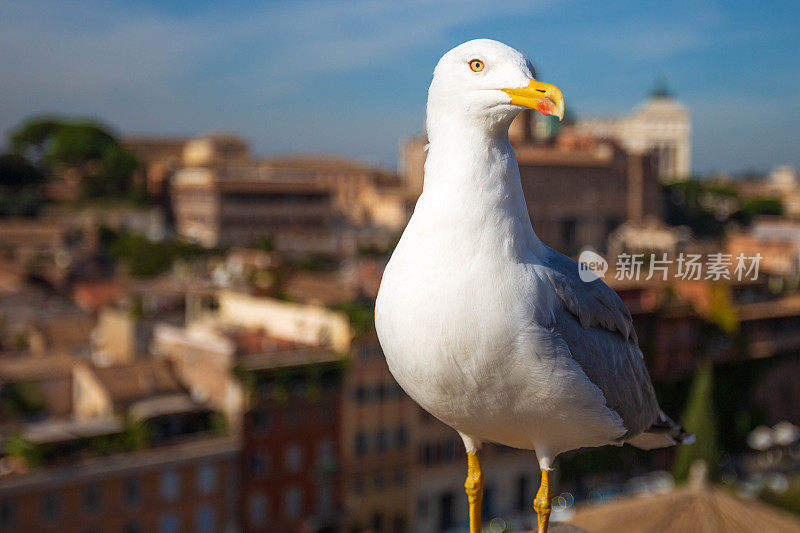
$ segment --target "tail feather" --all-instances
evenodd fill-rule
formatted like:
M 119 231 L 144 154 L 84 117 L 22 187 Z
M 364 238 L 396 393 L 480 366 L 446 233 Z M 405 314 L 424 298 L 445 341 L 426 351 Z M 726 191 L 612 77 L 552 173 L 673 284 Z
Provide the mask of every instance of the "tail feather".
M 656 448 L 672 446 L 678 444 L 692 444 L 695 439 L 694 435 L 688 432 L 668 417 L 663 411 L 659 411 L 659 415 L 655 422 L 646 430 L 642 433 L 631 439 L 627 440 L 627 442 L 639 448 L 647 450 Z

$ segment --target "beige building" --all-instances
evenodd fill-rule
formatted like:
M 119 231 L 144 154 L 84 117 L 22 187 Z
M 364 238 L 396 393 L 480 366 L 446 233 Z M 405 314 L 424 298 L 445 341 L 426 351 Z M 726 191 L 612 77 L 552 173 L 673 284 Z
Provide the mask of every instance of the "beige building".
M 765 179 L 740 179 L 734 180 L 727 176 L 723 183 L 734 188 L 743 199 L 761 199 L 770 198 L 780 202 L 785 216 L 795 219 L 800 219 L 800 183 L 796 169 L 787 165 L 781 165 L 772 169 Z
M 348 160 L 304 157 L 260 159 L 252 157 L 244 140 L 229 136 L 212 135 L 191 140 L 185 144 L 180 168 L 172 178 L 171 195 L 177 233 L 209 247 L 252 244 L 261 239 L 270 239 L 276 248 L 285 250 L 337 252 L 362 246 L 385 244 L 406 222 L 406 200 L 398 180 L 393 174 Z
M 648 99 L 637 106 L 630 115 L 619 117 L 593 117 L 579 118 L 575 125 L 577 131 L 616 141 L 633 154 L 644 154 L 651 151 L 655 151 L 658 163 L 658 177 L 665 181 L 671 181 L 685 179 L 691 175 L 691 117 L 688 108 L 669 94 L 665 87 L 658 87 Z
M 153 348 L 156 358 L 171 361 L 174 372 L 189 390 L 193 398 L 201 399 L 215 410 L 224 414 L 231 430 L 237 432 L 240 428 L 245 405 L 245 390 L 232 371 L 236 364 L 234 342 L 212 330 L 199 327 L 181 328 L 166 324 L 160 324 L 154 329 Z
M 164 193 L 174 172 L 180 165 L 184 147 L 189 139 L 181 137 L 141 136 L 125 138 L 121 143 L 125 149 L 134 154 L 142 165 L 136 172 L 142 173 L 148 193 L 154 197 L 159 197 Z

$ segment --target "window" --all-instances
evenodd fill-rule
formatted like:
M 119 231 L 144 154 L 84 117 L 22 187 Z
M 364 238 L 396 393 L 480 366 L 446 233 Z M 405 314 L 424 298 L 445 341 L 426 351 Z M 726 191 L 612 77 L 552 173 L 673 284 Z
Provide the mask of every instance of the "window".
M 295 486 L 285 489 L 283 496 L 283 513 L 285 517 L 292 519 L 299 517 L 301 513 L 303 502 L 303 495 L 301 489 Z
M 130 478 L 125 481 L 124 488 L 124 494 L 125 502 L 129 505 L 135 505 L 141 503 L 142 498 L 141 487 L 141 481 L 137 478 Z
M 172 513 L 166 513 L 160 517 L 159 522 L 159 533 L 178 533 L 179 529 L 179 520 L 176 514 Z
M 365 484 L 363 475 L 359 474 L 355 474 L 352 478 L 351 485 L 353 491 L 356 495 L 360 495 L 364 493 L 365 488 Z
M 610 217 L 605 219 L 605 232 L 606 236 L 607 236 L 622 224 L 622 220 L 618 218 L 614 217 Z
M 433 454 L 431 445 L 427 441 L 421 445 L 420 450 L 420 462 L 424 465 L 430 465 L 433 461 Z
M 101 493 L 99 485 L 95 484 L 92 484 L 85 487 L 83 491 L 83 507 L 85 511 L 91 513 L 96 511 L 99 509 L 101 502 Z
M 268 502 L 265 496 L 261 493 L 255 493 L 250 495 L 248 506 L 249 521 L 251 526 L 257 527 L 266 525 L 267 521 Z
M 525 475 L 521 475 L 517 478 L 516 485 L 515 509 L 520 512 L 525 511 L 528 505 L 527 499 L 528 485 L 528 479 Z
M 455 523 L 454 501 L 455 499 L 453 493 L 442 493 L 439 497 L 439 531 L 445 531 L 454 527 Z M 490 516 L 487 512 L 484 516 Z
M 317 444 L 317 462 L 320 467 L 324 468 L 335 465 L 334 442 L 330 439 L 324 439 Z
M 429 506 L 427 498 L 419 498 L 417 501 L 417 513 L 420 518 L 424 520 L 428 518 L 427 517 L 429 512 Z
M 358 385 L 355 391 L 355 399 L 359 404 L 367 402 L 367 391 L 365 385 Z
M 387 433 L 384 429 L 380 429 L 376 435 L 376 446 L 378 452 L 382 452 L 386 451 L 388 443 Z
M 491 485 L 487 485 L 484 489 L 483 499 L 482 502 L 483 512 L 488 516 L 492 517 L 497 515 L 496 500 L 495 488 Z
M 195 530 L 198 533 L 213 533 L 216 529 L 216 514 L 214 509 L 210 506 L 206 505 L 201 507 L 197 510 L 196 517 Z
M 569 251 L 576 245 L 577 235 L 577 220 L 574 218 L 565 218 L 561 220 L 560 225 L 561 240 L 564 248 Z
M 268 429 L 271 426 L 272 418 L 270 414 L 262 410 L 258 410 L 253 413 L 252 421 L 254 429 L 261 431 Z
M 402 449 L 406 447 L 408 443 L 408 429 L 404 426 L 398 426 L 395 431 L 395 442 L 398 449 Z
M 459 444 L 456 439 L 450 438 L 445 441 L 443 451 L 443 461 L 451 461 L 455 459 L 459 448 Z
M 374 472 L 373 480 L 375 489 L 379 491 L 383 490 L 386 484 L 386 480 L 383 472 L 379 470 Z
M 16 510 L 15 503 L 10 500 L 2 500 L 0 503 L 0 527 L 9 528 L 14 525 L 16 516 Z
M 289 472 L 295 473 L 301 470 L 303 463 L 303 449 L 297 444 L 291 444 L 286 448 L 284 456 L 284 467 Z
M 197 472 L 197 489 L 200 494 L 211 494 L 216 490 L 217 480 L 217 471 L 215 466 L 206 464 L 200 467 Z
M 383 527 L 384 519 L 382 513 L 374 513 L 371 522 L 372 526 L 372 530 L 378 532 L 383 531 Z
M 160 481 L 160 493 L 163 499 L 169 501 L 173 501 L 177 499 L 180 493 L 180 479 L 179 475 L 176 471 L 172 470 L 162 474 Z
M 393 533 L 405 533 L 408 529 L 406 522 L 406 518 L 401 515 L 396 515 L 393 520 L 393 525 L 392 529 Z
M 334 487 L 330 484 L 322 484 L 318 486 L 317 495 L 317 513 L 321 515 L 328 515 L 334 512 Z
M 367 438 L 365 434 L 360 432 L 356 435 L 355 440 L 355 452 L 357 456 L 362 456 L 366 454 L 368 445 L 367 444 Z
M 407 479 L 407 475 L 404 467 L 399 466 L 395 468 L 394 475 L 394 481 L 397 486 L 402 486 L 406 484 Z
M 58 496 L 56 493 L 49 492 L 44 494 L 40 498 L 40 515 L 43 520 L 47 521 L 55 519 L 59 513 L 59 508 L 60 504 Z
M 257 476 L 262 476 L 266 474 L 267 470 L 267 461 L 266 456 L 264 452 L 259 450 L 255 450 L 249 453 L 249 467 L 252 475 Z

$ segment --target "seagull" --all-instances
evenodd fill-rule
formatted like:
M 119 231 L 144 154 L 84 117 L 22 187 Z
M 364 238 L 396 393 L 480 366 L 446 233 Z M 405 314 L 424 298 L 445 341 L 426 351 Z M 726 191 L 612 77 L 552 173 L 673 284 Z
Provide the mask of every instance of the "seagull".
M 483 478 L 479 455 L 483 443 L 490 442 L 535 452 L 543 476 L 534 503 L 540 533 L 547 533 L 553 493 L 549 478 L 556 455 L 574 449 L 626 442 L 646 450 L 690 441 L 691 437 L 659 409 L 628 310 L 615 292 L 600 279 L 582 282 L 578 263 L 543 244 L 532 228 L 521 185 L 518 164 L 507 134 L 510 123 L 525 107 L 563 119 L 564 99 L 558 87 L 536 80 L 531 62 L 515 49 L 494 40 L 480 39 L 467 42 L 447 52 L 436 65 L 428 95 L 426 123 L 429 143 L 422 194 L 383 275 L 375 307 L 376 330 L 391 373 L 407 394 L 429 413 L 459 432 L 467 452 L 467 476 L 465 488 L 469 504 L 470 533 L 480 533 Z

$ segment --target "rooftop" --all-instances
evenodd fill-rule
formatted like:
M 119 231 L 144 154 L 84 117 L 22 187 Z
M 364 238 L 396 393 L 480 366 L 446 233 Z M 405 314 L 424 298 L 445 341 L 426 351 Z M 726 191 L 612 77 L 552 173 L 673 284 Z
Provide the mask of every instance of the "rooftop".
M 311 347 L 282 351 L 254 353 L 244 355 L 238 360 L 241 367 L 247 370 L 268 370 L 280 368 L 285 368 L 335 362 L 343 359 L 342 355 L 328 349 Z
M 120 475 L 126 472 L 134 472 L 149 468 L 156 468 L 168 464 L 178 464 L 199 459 L 224 456 L 231 457 L 240 449 L 241 445 L 235 437 L 206 437 L 173 445 L 157 447 L 135 452 L 115 454 L 111 456 L 96 457 L 76 462 L 67 466 L 36 470 L 26 474 L 15 475 L 0 477 L 0 492 L 9 495 L 16 491 L 36 489 L 41 486 L 52 488 L 65 484 L 73 484 L 76 480 L 87 481 Z
M 746 533 L 795 533 L 800 531 L 800 520 L 785 512 L 754 500 L 740 498 L 728 490 L 701 483 L 693 482 L 666 493 L 650 496 L 637 496 L 624 498 L 604 504 L 588 505 L 579 508 L 569 522 L 579 527 L 587 528 L 592 533 L 616 533 L 630 531 L 656 531 L 666 533 L 683 533 L 689 531 L 696 533 L 731 531 Z
M 108 392 L 113 404 L 128 404 L 153 397 L 157 395 L 168 395 L 185 392 L 183 388 L 173 373 L 170 363 L 161 360 L 145 359 L 130 364 L 113 366 L 104 368 L 96 367 L 93 371 L 98 380 Z

